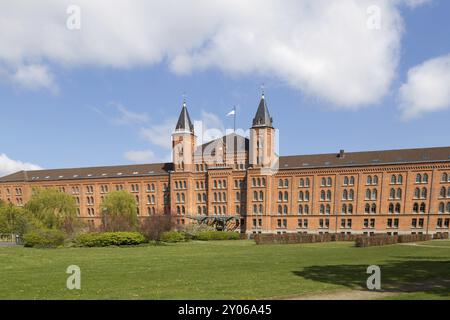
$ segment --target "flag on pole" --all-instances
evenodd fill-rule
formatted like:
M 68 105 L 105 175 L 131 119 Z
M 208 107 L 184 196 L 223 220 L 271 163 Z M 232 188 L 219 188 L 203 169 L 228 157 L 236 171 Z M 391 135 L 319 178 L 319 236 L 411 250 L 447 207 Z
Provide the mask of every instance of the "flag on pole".
M 228 116 L 235 116 L 236 114 L 236 110 L 234 109 L 230 111 L 227 115 Z

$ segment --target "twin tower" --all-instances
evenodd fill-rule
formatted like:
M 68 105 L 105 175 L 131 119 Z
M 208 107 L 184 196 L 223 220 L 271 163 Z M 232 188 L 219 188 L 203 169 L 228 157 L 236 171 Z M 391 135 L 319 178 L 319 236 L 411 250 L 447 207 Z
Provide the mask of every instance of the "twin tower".
M 269 112 L 264 94 L 262 94 L 260 102 L 250 130 L 250 139 L 234 134 L 228 135 L 221 138 L 205 144 L 201 146 L 197 146 L 193 123 L 192 123 L 185 101 L 183 104 L 181 112 L 174 131 L 172 135 L 172 143 L 174 170 L 177 172 L 186 172 L 203 171 L 211 167 L 234 167 L 238 169 L 253 168 L 269 169 L 278 163 L 275 151 L 275 130 L 273 126 L 273 120 Z M 243 148 L 238 147 L 243 144 Z

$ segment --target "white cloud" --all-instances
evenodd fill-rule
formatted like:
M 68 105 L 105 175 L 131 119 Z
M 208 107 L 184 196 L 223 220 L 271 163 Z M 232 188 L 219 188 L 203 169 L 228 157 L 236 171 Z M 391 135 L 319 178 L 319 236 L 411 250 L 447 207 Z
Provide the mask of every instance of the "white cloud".
M 399 94 L 400 102 L 400 107 L 403 119 L 407 120 L 419 117 L 424 113 L 438 111 L 450 108 L 450 54 L 433 59 L 427 61 L 409 70 L 407 82 L 401 86 Z
M 150 150 L 141 150 L 139 151 L 129 151 L 124 154 L 125 158 L 130 161 L 137 163 L 154 162 L 156 158 L 156 156 L 154 152 Z
M 142 127 L 140 130 L 140 136 L 154 145 L 167 149 L 171 149 L 172 145 L 171 139 L 171 135 L 175 128 L 177 120 L 174 118 L 165 120 L 162 124 L 155 124 L 151 126 L 147 127 Z
M 114 123 L 120 125 L 125 125 L 144 124 L 148 122 L 149 122 L 149 118 L 147 114 L 143 113 L 137 113 L 130 110 L 119 103 L 110 103 L 110 106 L 114 107 L 118 112 L 118 116 L 114 119 L 113 120 Z
M 19 66 L 11 77 L 12 82 L 15 84 L 30 90 L 47 89 L 54 93 L 58 92 L 58 88 L 54 80 L 53 74 L 49 71 L 47 67 L 43 65 L 36 65 L 27 65 Z
M 9 30 L 0 34 L 0 43 L 9 44 L 0 46 L 0 63 L 10 66 L 27 65 L 28 61 L 50 62 L 60 66 L 74 67 L 81 66 L 103 66 L 121 68 L 167 63 L 174 72 L 182 74 L 210 68 L 220 69 L 227 73 L 242 75 L 260 74 L 273 77 L 310 95 L 327 100 L 338 106 L 354 108 L 375 103 L 387 93 L 396 72 L 403 26 L 399 11 L 400 4 L 415 6 L 425 2 L 421 0 L 344 0 L 339 1 L 319 0 L 246 0 L 202 0 L 182 1 L 176 0 L 158 1 L 138 0 L 130 2 L 123 1 L 112 4 L 106 0 L 80 0 L 75 3 L 81 8 L 81 30 L 71 31 L 66 28 L 67 8 L 74 1 L 68 0 L 42 0 L 36 3 L 26 0 L 0 1 L 0 30 Z M 367 7 L 377 5 L 381 10 L 381 30 L 367 29 Z
M 4 176 L 13 173 L 24 170 L 38 170 L 42 169 L 40 166 L 33 164 L 20 161 L 11 159 L 5 154 L 3 153 L 1 154 L 0 155 L 0 176 Z

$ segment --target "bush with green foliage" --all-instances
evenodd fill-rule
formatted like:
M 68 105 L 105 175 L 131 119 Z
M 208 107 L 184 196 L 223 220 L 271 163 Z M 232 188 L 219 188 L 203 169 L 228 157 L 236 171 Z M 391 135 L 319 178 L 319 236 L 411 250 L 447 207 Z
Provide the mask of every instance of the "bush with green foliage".
M 235 232 L 215 231 L 201 231 L 194 236 L 194 239 L 203 241 L 216 240 L 238 240 L 239 238 L 239 234 Z
M 27 233 L 23 236 L 24 247 L 48 248 L 52 248 L 62 246 L 66 237 L 66 235 L 63 231 L 51 229 L 37 229 Z
M 103 201 L 102 206 L 102 230 L 110 232 L 125 231 L 135 231 L 137 228 L 139 223 L 137 215 L 137 206 L 135 197 L 130 193 L 126 191 L 115 191 L 108 194 Z
M 174 243 L 178 242 L 182 242 L 186 241 L 186 238 L 184 233 L 176 231 L 170 231 L 166 232 L 163 232 L 161 235 L 159 240 L 163 242 Z
M 145 237 L 141 234 L 137 232 L 106 232 L 104 233 L 87 233 L 79 235 L 74 239 L 75 244 L 85 247 L 98 247 L 115 246 L 138 245 L 146 242 Z
M 0 233 L 7 234 L 13 234 L 22 235 L 26 232 L 29 227 L 29 220 L 30 216 L 28 212 L 22 208 L 17 207 L 11 204 L 7 205 L 0 205 Z
M 39 226 L 45 229 L 56 229 L 63 230 L 68 233 L 74 233 L 78 229 L 82 227 L 82 223 L 80 219 L 78 219 L 76 212 L 76 203 L 74 198 L 70 195 L 53 188 L 43 189 L 45 188 L 34 188 L 30 199 L 26 205 L 26 209 L 30 212 L 31 216 L 37 221 Z

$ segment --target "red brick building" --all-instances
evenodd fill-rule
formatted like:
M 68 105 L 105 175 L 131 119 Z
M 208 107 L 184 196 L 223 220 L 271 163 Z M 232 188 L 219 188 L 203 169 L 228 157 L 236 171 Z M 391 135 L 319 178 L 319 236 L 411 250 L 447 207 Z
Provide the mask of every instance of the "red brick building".
M 283 233 L 287 232 L 318 233 L 388 233 L 395 234 L 448 232 L 450 219 L 450 147 L 360 152 L 340 152 L 316 155 L 280 156 L 276 155 L 276 133 L 264 96 L 262 96 L 250 132 L 250 139 L 234 134 L 198 146 L 193 126 L 185 102 L 173 135 L 173 163 L 166 163 L 85 168 L 30 171 L 22 171 L 0 178 L 0 199 L 22 207 L 28 201 L 33 187 L 53 187 L 72 195 L 76 200 L 79 216 L 95 226 L 101 223 L 101 201 L 112 190 L 126 190 L 135 195 L 140 217 L 165 214 L 171 214 L 177 224 L 202 223 L 214 224 L 218 227 L 249 233 Z

